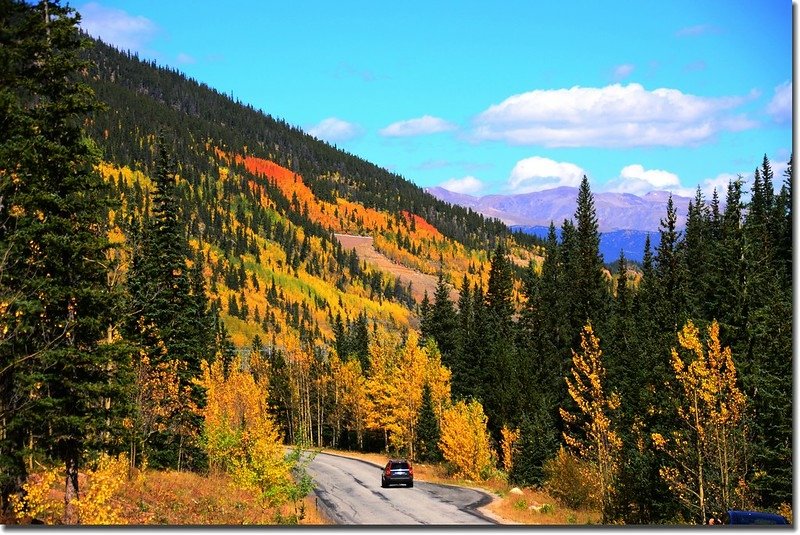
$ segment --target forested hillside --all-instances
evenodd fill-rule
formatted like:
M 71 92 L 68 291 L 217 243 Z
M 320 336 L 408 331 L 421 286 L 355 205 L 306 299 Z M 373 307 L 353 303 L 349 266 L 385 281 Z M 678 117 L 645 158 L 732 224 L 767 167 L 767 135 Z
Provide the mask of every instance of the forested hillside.
M 755 171 L 752 192 L 735 180 L 720 199 L 693 199 L 685 231 L 677 232 L 675 208 L 670 200 L 655 251 L 646 243 L 641 273 L 620 258 L 614 276 L 603 267 L 593 196 L 585 176 L 578 194 L 574 219 L 542 241 L 432 197 L 410 182 L 181 75 L 81 36 L 69 11 L 50 1 L 35 7 L 14 0 L 2 0 L 2 124 L 7 125 L 0 152 L 2 337 L 0 341 L 0 479 L 4 511 L 23 521 L 46 513 L 68 522 L 101 523 L 114 505 L 99 497 L 110 464 L 227 474 L 237 486 L 256 492 L 279 521 L 297 521 L 280 508 L 309 492 L 309 482 L 297 474 L 298 456 L 284 458 L 283 444 L 379 451 L 448 465 L 451 471 L 473 480 L 501 474 L 515 484 L 544 486 L 569 506 L 599 508 L 606 522 L 644 523 L 702 522 L 729 507 L 792 511 L 792 264 L 791 161 L 785 177 L 774 177 L 767 157 Z M 438 278 L 431 296 L 342 246 L 338 234 L 370 236 L 376 249 L 393 263 Z M 65 500 L 57 515 L 42 505 L 56 474 L 66 473 Z

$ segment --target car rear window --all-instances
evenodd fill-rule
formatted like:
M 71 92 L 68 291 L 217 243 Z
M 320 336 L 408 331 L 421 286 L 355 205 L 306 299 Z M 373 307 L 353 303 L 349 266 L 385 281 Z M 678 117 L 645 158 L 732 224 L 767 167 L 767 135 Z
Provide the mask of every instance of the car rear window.
M 391 468 L 394 469 L 408 469 L 410 465 L 406 462 L 393 462 Z

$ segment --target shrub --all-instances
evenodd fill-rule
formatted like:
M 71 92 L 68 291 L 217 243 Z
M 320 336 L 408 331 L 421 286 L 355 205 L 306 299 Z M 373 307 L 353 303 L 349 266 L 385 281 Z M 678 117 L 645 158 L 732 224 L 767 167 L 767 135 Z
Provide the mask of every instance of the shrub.
M 546 485 L 550 493 L 554 497 L 563 505 L 575 509 L 598 506 L 599 488 L 598 481 L 591 476 L 591 467 L 588 463 L 577 458 L 569 452 L 562 446 L 554 459 L 547 461 L 544 466 Z

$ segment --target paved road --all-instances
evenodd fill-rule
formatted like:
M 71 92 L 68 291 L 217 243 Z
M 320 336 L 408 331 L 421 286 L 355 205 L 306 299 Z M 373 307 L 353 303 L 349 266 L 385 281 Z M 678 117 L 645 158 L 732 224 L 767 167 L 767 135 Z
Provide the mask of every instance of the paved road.
M 491 495 L 476 490 L 416 481 L 413 488 L 400 487 L 380 488 L 381 467 L 364 461 L 319 453 L 308 466 L 308 472 L 314 480 L 319 509 L 336 524 L 401 525 L 425 524 L 434 525 L 495 524 L 490 520 L 475 509 L 491 501 Z

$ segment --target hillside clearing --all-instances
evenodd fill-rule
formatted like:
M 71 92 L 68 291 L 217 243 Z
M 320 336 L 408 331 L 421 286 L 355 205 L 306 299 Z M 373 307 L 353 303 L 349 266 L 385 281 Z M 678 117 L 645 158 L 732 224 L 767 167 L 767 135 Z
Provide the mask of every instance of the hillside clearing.
M 432 298 L 437 284 L 437 276 L 425 274 L 393 261 L 375 249 L 372 236 L 360 236 L 344 234 L 334 234 L 345 250 L 355 249 L 356 253 L 360 259 L 375 267 L 396 277 L 404 284 L 412 282 L 412 295 L 418 302 L 422 299 L 425 292 Z M 454 301 L 458 300 L 458 293 L 454 287 L 450 289 L 450 299 Z

